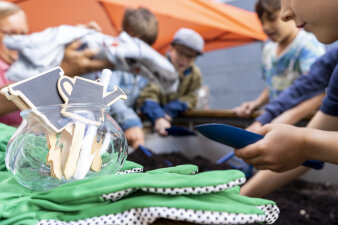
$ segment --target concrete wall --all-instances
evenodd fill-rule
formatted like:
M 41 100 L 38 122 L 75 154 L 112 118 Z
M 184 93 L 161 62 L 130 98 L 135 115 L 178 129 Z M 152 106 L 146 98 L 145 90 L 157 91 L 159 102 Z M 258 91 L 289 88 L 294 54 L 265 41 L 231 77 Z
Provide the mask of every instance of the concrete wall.
M 214 109 L 229 108 L 235 107 L 242 102 L 255 99 L 264 88 L 264 82 L 261 77 L 260 63 L 261 59 L 261 52 L 263 44 L 258 42 L 253 44 L 222 50 L 213 51 L 205 54 L 197 60 L 197 64 L 200 68 L 203 74 L 203 84 L 209 86 L 210 94 L 210 107 Z

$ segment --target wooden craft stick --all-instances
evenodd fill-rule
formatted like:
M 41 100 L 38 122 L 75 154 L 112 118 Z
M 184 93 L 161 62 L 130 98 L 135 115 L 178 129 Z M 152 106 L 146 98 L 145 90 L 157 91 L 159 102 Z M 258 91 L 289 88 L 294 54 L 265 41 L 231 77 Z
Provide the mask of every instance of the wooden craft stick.
M 106 133 L 104 137 L 105 138 L 101 138 L 100 142 L 95 146 L 92 147 L 92 151 L 94 151 L 93 148 L 96 148 L 95 152 L 96 151 L 91 168 L 94 171 L 99 172 L 101 168 L 102 164 L 102 162 L 101 155 L 108 151 L 110 145 L 111 139 L 111 135 L 110 133 Z
M 97 172 L 99 172 L 101 169 L 102 163 L 101 154 L 100 156 L 100 151 L 102 146 L 103 138 L 101 138 L 99 142 L 97 139 L 97 136 L 96 136 L 93 143 L 91 153 L 94 157 L 93 161 L 91 165 L 91 170 Z
M 19 109 L 23 111 L 24 110 L 30 109 L 29 108 L 29 106 L 23 101 L 22 100 L 20 97 L 17 97 L 12 100 L 12 101 Z
M 60 139 L 61 153 L 61 165 L 62 171 L 64 171 L 67 159 L 69 154 L 72 141 L 72 138 L 74 130 L 74 123 L 69 123 L 61 132 Z
M 55 148 L 51 165 L 50 164 L 51 170 L 51 172 L 52 176 L 60 180 L 61 180 L 62 176 L 61 161 L 61 150 L 58 146 L 58 148 Z
M 71 178 L 74 174 L 76 170 L 79 157 L 83 138 L 85 130 L 85 124 L 80 122 L 76 121 L 70 149 L 66 162 L 64 170 L 64 175 L 67 180 Z
M 60 180 L 61 180 L 62 176 L 61 163 L 61 150 L 60 148 L 56 148 L 56 144 L 57 140 L 56 133 L 51 131 L 47 130 L 46 135 L 47 133 L 46 137 L 49 150 L 47 157 L 47 161 L 46 164 L 50 166 L 51 175 L 56 178 Z

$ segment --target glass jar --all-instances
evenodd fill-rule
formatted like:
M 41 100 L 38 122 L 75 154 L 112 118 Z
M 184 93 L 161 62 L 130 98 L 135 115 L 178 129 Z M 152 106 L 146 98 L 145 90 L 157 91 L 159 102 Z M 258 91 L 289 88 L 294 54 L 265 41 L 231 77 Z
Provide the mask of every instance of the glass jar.
M 122 166 L 127 155 L 128 147 L 123 131 L 114 119 L 112 119 L 108 113 L 109 109 L 108 106 L 87 104 L 65 104 L 40 107 L 23 111 L 21 113 L 23 120 L 21 124 L 8 143 L 6 154 L 6 167 L 14 176 L 18 183 L 28 188 L 38 191 L 48 190 L 61 184 L 85 178 L 115 173 L 119 171 Z

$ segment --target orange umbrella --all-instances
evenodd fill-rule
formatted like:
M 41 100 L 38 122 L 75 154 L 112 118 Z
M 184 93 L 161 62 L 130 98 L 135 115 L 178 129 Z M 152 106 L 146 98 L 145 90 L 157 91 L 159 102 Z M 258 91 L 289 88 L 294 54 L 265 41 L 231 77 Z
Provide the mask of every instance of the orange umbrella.
M 116 30 L 120 30 L 120 26 L 124 12 L 127 7 L 132 8 L 143 7 L 147 8 L 155 14 L 159 22 L 159 36 L 153 47 L 163 53 L 170 43 L 174 34 L 179 28 L 184 27 L 190 28 L 195 30 L 202 35 L 206 43 L 205 49 L 206 51 L 249 43 L 258 40 L 266 40 L 266 36 L 262 30 L 261 24 L 256 14 L 236 7 L 210 0 L 172 0 L 168 1 L 152 0 L 98 0 L 105 8 Z
M 110 19 L 102 6 L 97 0 L 6 0 L 16 4 L 20 6 L 25 12 L 27 16 L 30 30 L 32 32 L 40 31 L 46 28 L 60 25 L 65 24 L 69 25 L 84 24 L 93 21 L 97 22 L 101 27 L 103 32 L 110 35 L 117 35 L 118 33 L 112 25 Z

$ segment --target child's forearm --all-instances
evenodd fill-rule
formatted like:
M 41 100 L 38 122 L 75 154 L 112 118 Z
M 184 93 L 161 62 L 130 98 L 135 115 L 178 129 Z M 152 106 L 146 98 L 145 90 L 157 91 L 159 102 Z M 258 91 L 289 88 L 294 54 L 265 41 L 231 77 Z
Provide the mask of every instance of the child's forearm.
M 302 175 L 310 169 L 308 167 L 300 166 L 292 170 L 281 173 L 274 172 L 269 170 L 262 170 L 257 172 L 254 177 L 249 180 L 241 187 L 240 194 L 250 197 L 263 197 L 267 195 L 286 184 Z
M 279 116 L 275 118 L 275 119 L 271 122 L 276 123 L 295 124 L 305 117 L 311 113 L 315 112 L 316 109 L 318 109 L 325 95 L 324 93 L 321 94 L 316 96 L 303 102 L 289 110 L 283 113 Z
M 303 151 L 306 157 L 306 158 L 311 159 L 317 160 L 338 164 L 338 147 L 337 142 L 338 136 L 338 132 L 328 131 L 323 131 L 315 129 L 307 129 L 304 133 L 304 140 Z
M 268 88 L 265 88 L 261 93 L 254 101 L 256 107 L 254 108 L 258 108 L 266 104 L 267 102 L 268 104 L 269 98 L 269 92 Z
M 338 135 L 338 117 L 327 115 L 320 111 L 319 110 L 310 122 L 307 127 L 312 128 L 317 128 L 315 129 L 307 129 L 307 131 L 304 135 L 304 144 L 303 148 L 305 153 L 308 158 L 320 160 L 334 163 L 338 165 L 338 147 L 337 143 Z M 332 131 L 334 132 L 327 132 Z

